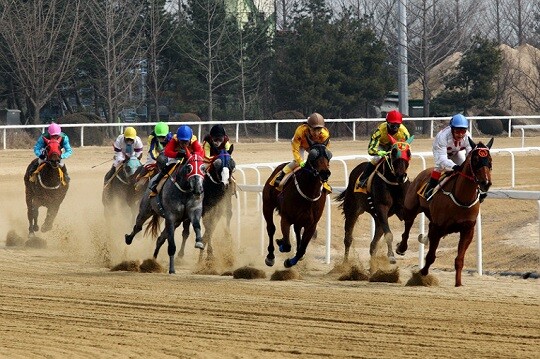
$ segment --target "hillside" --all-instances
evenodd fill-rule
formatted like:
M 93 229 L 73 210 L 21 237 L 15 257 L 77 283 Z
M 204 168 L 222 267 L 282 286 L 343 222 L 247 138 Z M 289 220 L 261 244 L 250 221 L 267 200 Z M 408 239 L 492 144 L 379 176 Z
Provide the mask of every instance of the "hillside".
M 524 115 L 537 113 L 529 103 L 538 103 L 540 100 L 540 50 L 532 46 L 526 44 L 516 48 L 512 48 L 506 45 L 500 45 L 503 57 L 502 80 L 503 88 L 502 92 L 503 94 L 499 108 L 506 110 L 516 115 Z M 444 89 L 443 78 L 455 70 L 462 56 L 462 52 L 456 52 L 448 57 L 442 62 L 430 71 L 430 79 L 429 83 L 433 96 L 436 96 Z M 417 80 L 409 86 L 409 94 L 411 99 L 422 99 L 422 87 L 420 81 Z

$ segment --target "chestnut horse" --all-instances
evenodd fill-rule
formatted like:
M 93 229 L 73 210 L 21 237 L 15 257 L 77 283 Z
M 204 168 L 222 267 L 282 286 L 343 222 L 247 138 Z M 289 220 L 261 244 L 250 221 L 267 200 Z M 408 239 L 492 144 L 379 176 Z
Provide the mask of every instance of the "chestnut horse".
M 41 228 L 42 232 L 46 232 L 51 229 L 58 212 L 60 206 L 64 199 L 70 184 L 64 180 L 63 173 L 60 163 L 62 151 L 59 140 L 44 138 L 46 146 L 45 150 L 46 158 L 44 162 L 40 165 L 40 170 L 33 181 L 30 180 L 32 168 L 36 168 L 35 165 L 39 158 L 34 159 L 27 168 L 24 178 L 27 209 L 27 215 L 29 222 L 29 235 L 32 236 L 39 230 L 38 221 L 39 207 L 43 206 L 47 208 L 47 214 L 44 222 Z
M 489 151 L 493 143 L 493 138 L 485 145 L 481 142 L 476 144 L 469 138 L 472 149 L 461 166 L 460 170 L 450 174 L 439 190 L 435 192 L 429 202 L 420 194 L 429 180 L 432 168 L 427 169 L 421 172 L 410 185 L 405 197 L 404 212 L 405 227 L 401 242 L 397 245 L 396 252 L 402 256 L 408 247 L 409 232 L 417 215 L 423 211 L 430 221 L 428 234 L 429 246 L 425 265 L 420 271 L 423 276 L 427 275 L 430 267 L 435 261 L 437 248 L 442 237 L 452 233 L 460 233 L 457 255 L 455 259 L 455 287 L 462 286 L 461 274 L 464 262 L 465 253 L 473 238 L 476 221 L 480 207 L 480 195 L 487 192 L 491 185 L 492 158 Z
M 273 220 L 273 214 L 276 209 L 281 217 L 281 231 L 284 238 L 275 240 L 280 252 L 291 252 L 290 233 L 290 228 L 293 224 L 296 240 L 296 253 L 294 257 L 286 259 L 284 263 L 285 268 L 289 268 L 296 264 L 304 255 L 311 239 L 315 232 L 317 224 L 322 214 L 326 201 L 327 190 L 323 187 L 323 183 L 328 181 L 331 173 L 329 169 L 329 162 L 332 156 L 331 152 L 326 147 L 328 140 L 323 144 L 314 144 L 308 140 L 310 145 L 308 157 L 304 167 L 298 167 L 280 191 L 270 184 L 275 175 L 288 163 L 280 164 L 265 183 L 263 190 L 263 214 L 267 224 L 266 228 L 269 238 L 268 253 L 264 262 L 269 266 L 273 266 L 275 258 L 274 253 L 274 236 L 276 229 Z
M 390 263 L 396 263 L 392 246 L 393 236 L 387 219 L 395 214 L 402 220 L 402 211 L 406 190 L 410 183 L 407 176 L 407 172 L 411 156 L 410 143 L 414 140 L 414 135 L 404 142 L 398 141 L 389 135 L 392 147 L 389 153 L 382 158 L 368 182 L 367 189 L 358 188 L 358 181 L 368 162 L 361 163 L 351 171 L 347 188 L 335 199 L 340 202 L 340 206 L 345 219 L 344 227 L 345 231 L 344 243 L 345 245 L 344 262 L 348 262 L 349 250 L 353 240 L 353 233 L 358 217 L 365 212 L 369 213 L 375 221 L 375 231 L 370 246 L 370 255 L 373 256 L 377 248 L 378 243 L 383 234 L 388 248 L 387 255 Z
M 141 231 L 145 222 L 151 217 L 146 229 L 155 237 L 158 232 L 160 217 L 165 217 L 165 227 L 157 239 L 154 255 L 156 259 L 160 249 L 166 239 L 168 243 L 169 267 L 169 274 L 175 273 L 174 262 L 174 257 L 176 250 L 174 235 L 175 230 L 182 222 L 192 223 L 196 236 L 195 247 L 203 250 L 204 246 L 201 234 L 201 224 L 203 196 L 204 192 L 203 187 L 203 157 L 196 153 L 189 155 L 184 165 L 178 165 L 171 175 L 165 182 L 161 190 L 157 196 L 150 197 L 150 189 L 146 190 L 141 201 L 135 224 L 131 233 L 125 235 L 125 241 L 129 246 L 137 233 Z

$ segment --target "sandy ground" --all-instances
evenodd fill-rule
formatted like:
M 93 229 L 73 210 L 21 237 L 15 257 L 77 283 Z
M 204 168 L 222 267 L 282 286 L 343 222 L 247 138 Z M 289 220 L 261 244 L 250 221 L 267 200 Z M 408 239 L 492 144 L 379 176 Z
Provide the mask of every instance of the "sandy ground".
M 101 200 L 102 179 L 111 163 L 95 166 L 112 157 L 109 147 L 75 148 L 75 155 L 67 161 L 72 182 L 52 231 L 38 235 L 47 241 L 47 248 L 6 247 L 5 240 L 10 230 L 26 238 L 27 224 L 22 173 L 33 156 L 30 150 L 0 150 L 2 196 L 0 204 L 0 358 L 72 357 L 271 358 L 395 358 L 426 357 L 449 358 L 538 358 L 540 343 L 539 280 L 496 274 L 504 272 L 539 273 L 539 245 L 538 204 L 534 201 L 486 200 L 482 206 L 484 247 L 484 271 L 492 274 L 480 276 L 476 275 L 476 250 L 474 242 L 467 253 L 462 288 L 454 288 L 453 261 L 456 253 L 457 237 L 449 236 L 442 241 L 432 273 L 440 284 L 429 287 L 405 285 L 417 265 L 418 247 L 413 230 L 408 254 L 398 259 L 399 283 L 376 283 L 364 281 L 338 281 L 339 267 L 343 250 L 343 221 L 335 204 L 332 213 L 332 262 L 324 264 L 324 228 L 319 228 L 319 238 L 313 240 L 303 261 L 293 271 L 300 279 L 285 281 L 269 280 L 276 270 L 283 270 L 284 255 L 279 253 L 274 268 L 266 268 L 261 250 L 260 212 L 256 208 L 257 194 L 240 195 L 241 202 L 248 205 L 233 217 L 233 233 L 239 233 L 230 245 L 215 237 L 214 243 L 218 261 L 212 269 L 220 274 L 246 265 L 265 271 L 266 279 L 246 280 L 224 275 L 195 274 L 205 267 L 197 263 L 198 254 L 190 237 L 185 258 L 176 262 L 177 274 L 110 271 L 111 266 L 127 261 L 142 261 L 152 256 L 154 240 L 138 235 L 131 246 L 126 246 L 122 237 L 132 226 L 131 213 L 122 207 L 114 219 L 105 222 Z M 238 164 L 289 160 L 289 144 L 283 143 L 236 143 L 235 158 Z M 516 155 L 516 189 L 540 190 L 538 155 Z M 369 268 L 369 219 L 363 216 L 357 226 L 353 253 L 362 267 Z M 496 155 L 494 159 L 493 188 L 510 187 L 510 155 Z M 367 142 L 336 142 L 331 145 L 335 156 L 366 152 Z M 497 138 L 493 148 L 520 147 L 520 139 Z M 343 186 L 342 166 L 333 163 L 332 185 Z M 419 139 L 413 143 L 413 151 L 429 151 L 431 141 Z M 166 268 L 168 259 L 164 246 L 157 261 Z M 394 237 L 399 238 L 403 226 L 393 220 Z M 413 177 L 421 168 L 421 163 L 413 161 L 410 172 Z M 540 146 L 540 140 L 528 139 L 528 144 Z

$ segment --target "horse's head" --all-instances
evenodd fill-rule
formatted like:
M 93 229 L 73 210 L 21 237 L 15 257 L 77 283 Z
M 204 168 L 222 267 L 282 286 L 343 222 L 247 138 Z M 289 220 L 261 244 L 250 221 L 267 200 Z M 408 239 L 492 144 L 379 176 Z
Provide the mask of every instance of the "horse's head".
M 232 173 L 235 168 L 235 163 L 231 156 L 232 150 L 232 146 L 229 151 L 222 149 L 218 155 L 214 157 L 209 169 L 208 173 L 211 177 L 213 181 L 221 183 L 223 186 L 227 187 L 230 182 Z
M 310 147 L 308 153 L 308 157 L 306 163 L 305 169 L 310 170 L 314 176 L 319 176 L 322 182 L 327 182 L 332 172 L 329 169 L 329 162 L 332 157 L 332 153 L 327 148 L 328 140 L 323 143 L 310 143 Z
M 408 180 L 407 171 L 409 166 L 409 162 L 411 158 L 410 142 L 411 144 L 415 136 L 412 136 L 405 141 L 398 141 L 390 135 L 388 136 L 392 144 L 392 147 L 389 156 L 389 164 L 392 172 L 395 176 L 398 183 L 404 183 Z
M 61 138 L 54 138 L 48 139 L 44 137 L 43 138 L 46 146 L 45 149 L 47 160 L 53 167 L 57 167 L 60 162 L 62 153 L 61 146 L 60 141 L 61 143 Z
M 129 178 L 133 176 L 137 170 L 142 164 L 138 158 L 136 157 L 131 157 L 126 161 L 125 162 L 123 167 L 126 178 Z
M 493 137 L 485 146 L 481 141 L 477 144 L 469 137 L 469 142 L 472 148 L 472 150 L 467 157 L 466 161 L 463 164 L 463 173 L 470 175 L 479 188 L 481 192 L 487 192 L 492 184 L 491 180 L 492 160 L 490 153 L 490 149 L 494 141 Z
M 203 157 L 196 153 L 192 153 L 187 159 L 185 163 L 177 174 L 177 182 L 182 183 L 181 187 L 183 191 L 190 192 L 199 197 L 203 192 L 204 166 L 204 161 Z M 179 181 L 178 175 L 182 179 Z

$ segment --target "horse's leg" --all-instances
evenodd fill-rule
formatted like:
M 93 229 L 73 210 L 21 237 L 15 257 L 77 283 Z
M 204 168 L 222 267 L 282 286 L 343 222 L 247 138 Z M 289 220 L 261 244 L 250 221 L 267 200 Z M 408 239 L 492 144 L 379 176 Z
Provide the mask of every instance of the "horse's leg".
M 54 204 L 48 207 L 46 217 L 41 229 L 42 232 L 46 232 L 52 229 L 52 225 L 58 213 L 59 209 L 59 205 Z
M 294 224 L 293 228 L 294 230 L 296 242 L 296 251 L 298 252 L 300 249 L 301 242 L 302 236 L 302 226 L 298 224 Z M 314 238 L 316 231 L 316 230 L 315 229 L 313 236 Z M 298 260 L 300 260 L 303 258 L 301 257 L 300 256 Z
M 265 264 L 268 266 L 273 266 L 275 262 L 274 247 L 274 238 L 276 227 L 274 223 L 273 218 L 274 207 L 263 203 L 263 215 L 265 219 L 266 223 L 266 228 L 269 239 L 269 243 L 267 249 L 268 253 L 265 259 Z
M 349 262 L 349 255 L 350 247 L 352 244 L 354 237 L 353 235 L 355 226 L 360 215 L 365 212 L 358 206 L 359 201 L 355 201 L 354 210 L 351 214 L 345 213 L 345 219 L 344 230 L 345 228 L 344 245 L 345 248 L 343 262 Z
M 464 260 L 465 254 L 471 242 L 474 235 L 474 225 L 473 225 L 461 230 L 460 234 L 460 238 L 458 246 L 458 253 L 455 259 L 455 272 L 456 270 L 455 279 L 455 286 L 458 287 L 462 285 L 461 277 L 462 269 L 464 265 Z
M 141 210 L 138 214 L 134 225 L 131 233 L 129 234 L 125 234 L 125 241 L 127 245 L 131 244 L 136 234 L 140 232 L 143 228 L 143 224 L 152 216 L 152 212 L 149 207 L 145 210 Z
M 204 250 L 205 244 L 202 237 L 201 225 L 202 211 L 202 205 L 201 208 L 196 208 L 190 211 L 189 212 L 189 218 L 193 227 L 195 234 L 195 248 L 201 249 L 202 252 L 203 248 Z M 210 247 L 208 250 L 210 251 Z
M 276 240 L 276 244 L 278 245 L 279 251 L 283 253 L 287 253 L 291 251 L 290 234 L 290 228 L 292 223 L 291 223 L 283 217 L 281 217 L 280 226 L 283 237 L 284 238 Z
M 401 237 L 402 237 L 401 241 L 397 244 L 396 249 L 396 253 L 403 256 L 408 248 L 408 241 L 411 229 L 414 223 L 416 216 L 416 209 L 412 210 L 404 208 L 403 211 L 404 230 Z
M 34 236 L 35 232 L 39 231 L 39 227 L 37 223 L 38 213 L 38 208 L 34 206 L 33 199 L 32 201 L 31 195 L 26 195 L 27 212 L 27 216 L 29 223 L 29 236 Z
M 155 258 L 156 260 L 159 253 L 159 251 L 162 246 L 167 238 L 167 230 L 168 229 L 164 228 L 158 237 L 156 241 L 156 245 L 153 256 L 154 260 Z
M 220 219 L 217 211 L 211 211 L 206 213 L 202 220 L 204 224 L 205 230 L 203 237 L 203 240 L 207 248 L 207 259 L 213 259 L 214 257 L 213 252 L 213 248 L 211 242 L 216 223 L 216 219 Z
M 308 227 L 305 227 L 301 238 L 299 246 L 297 247 L 297 251 L 294 257 L 286 259 L 284 262 L 284 267 L 289 268 L 297 264 L 298 261 L 304 257 L 305 253 L 308 245 L 316 230 L 317 222 Z M 295 225 L 295 233 L 297 233 L 296 230 L 297 227 Z M 288 228 L 290 228 L 290 224 L 289 226 Z
M 378 246 L 378 243 L 384 232 L 382 227 L 380 223 L 377 221 L 376 222 L 374 234 L 374 235 L 370 244 L 370 255 L 372 258 L 375 254 Z
M 185 245 L 187 240 L 189 236 L 189 230 L 190 224 L 191 224 L 189 220 L 185 220 L 182 224 L 183 228 L 182 233 L 182 241 L 178 256 L 179 258 L 183 258 L 185 253 Z
M 175 221 L 170 218 L 166 218 L 165 221 L 165 230 L 167 234 L 168 245 L 169 265 L 169 274 L 173 274 L 175 273 L 174 262 L 174 256 L 176 251 L 176 247 L 174 238 L 175 226 Z
M 388 217 L 387 215 L 388 211 L 383 211 L 384 213 L 379 217 L 380 219 L 381 227 L 384 234 L 384 238 L 387 244 L 387 256 L 391 264 L 395 264 L 396 263 L 396 259 L 393 250 L 392 246 L 393 242 L 393 234 L 390 229 L 388 221 Z
M 429 267 L 433 264 L 436 258 L 436 251 L 438 247 L 440 241 L 443 235 L 442 229 L 436 226 L 431 222 L 429 226 L 428 236 L 429 238 L 429 249 L 425 259 L 425 263 L 424 267 L 420 271 L 423 276 L 427 275 L 429 271 Z

